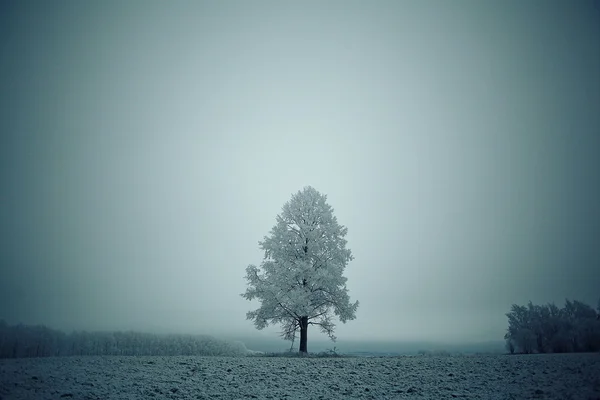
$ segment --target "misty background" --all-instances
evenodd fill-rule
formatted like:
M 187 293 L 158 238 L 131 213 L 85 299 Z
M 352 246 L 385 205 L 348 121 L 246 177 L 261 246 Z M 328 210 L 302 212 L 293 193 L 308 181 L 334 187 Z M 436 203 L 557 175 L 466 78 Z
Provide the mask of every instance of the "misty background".
M 11 323 L 43 324 L 60 329 L 202 333 L 239 338 L 267 338 L 279 341 L 277 326 L 258 332 L 244 314 L 259 305 L 243 300 L 245 266 L 262 262 L 259 244 L 292 194 L 310 184 L 326 195 L 340 223 L 350 229 L 346 238 L 355 258 L 345 270 L 351 299 L 361 301 L 356 320 L 337 326 L 339 340 L 440 340 L 456 342 L 502 340 L 511 304 L 562 302 L 574 298 L 595 306 L 600 296 L 600 7 L 593 1 L 460 1 L 301 2 L 184 1 L 78 2 L 1 2 L 0 12 L 0 317 Z M 327 338 L 312 328 L 308 340 Z

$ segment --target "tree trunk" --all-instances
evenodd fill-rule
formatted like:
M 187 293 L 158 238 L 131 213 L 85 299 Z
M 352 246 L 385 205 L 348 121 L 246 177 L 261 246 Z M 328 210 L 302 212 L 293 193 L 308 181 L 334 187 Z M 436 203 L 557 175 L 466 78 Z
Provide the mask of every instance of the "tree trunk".
M 300 355 L 307 355 L 307 340 L 308 320 L 308 316 L 302 316 L 300 322 L 300 346 L 299 351 Z

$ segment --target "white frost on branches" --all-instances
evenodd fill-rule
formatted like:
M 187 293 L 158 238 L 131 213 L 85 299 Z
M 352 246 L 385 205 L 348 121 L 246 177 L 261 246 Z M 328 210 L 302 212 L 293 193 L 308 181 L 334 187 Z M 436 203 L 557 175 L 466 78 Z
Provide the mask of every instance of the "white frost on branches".
M 259 244 L 265 255 L 260 267 L 249 265 L 246 270 L 246 278 L 249 286 L 242 296 L 248 300 L 258 299 L 261 303 L 260 308 L 247 313 L 247 319 L 253 320 L 257 329 L 263 329 L 271 323 L 283 325 L 282 336 L 288 340 L 294 340 L 303 316 L 308 318 L 308 324 L 319 326 L 322 331 L 335 341 L 333 317 L 335 314 L 342 323 L 354 319 L 359 302 L 350 303 L 346 282 L 343 272 L 347 264 L 353 257 L 350 250 L 346 248 L 346 227 L 339 225 L 331 207 L 326 202 L 326 197 L 310 186 L 292 196 L 291 200 L 284 205 L 281 214 L 277 216 L 275 225 L 267 236 Z

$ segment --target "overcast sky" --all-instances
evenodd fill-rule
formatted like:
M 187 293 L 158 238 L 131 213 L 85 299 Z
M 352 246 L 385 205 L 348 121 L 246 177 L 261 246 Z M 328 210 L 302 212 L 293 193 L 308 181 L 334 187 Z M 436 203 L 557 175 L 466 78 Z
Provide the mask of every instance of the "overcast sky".
M 257 242 L 267 235 L 284 203 L 307 184 L 326 194 L 340 223 L 350 229 L 346 240 L 355 257 L 346 270 L 351 299 L 361 301 L 356 320 L 337 326 L 339 339 L 501 340 L 507 326 L 505 314 L 512 304 L 563 302 L 566 297 L 596 305 L 600 292 L 600 12 L 597 1 L 349 1 L 214 1 L 2 2 L 0 12 L 0 317 L 11 323 L 42 323 L 59 329 L 126 329 L 238 335 L 256 334 L 245 313 L 259 305 L 243 300 L 245 267 L 263 260 Z M 261 333 L 277 339 L 278 326 Z

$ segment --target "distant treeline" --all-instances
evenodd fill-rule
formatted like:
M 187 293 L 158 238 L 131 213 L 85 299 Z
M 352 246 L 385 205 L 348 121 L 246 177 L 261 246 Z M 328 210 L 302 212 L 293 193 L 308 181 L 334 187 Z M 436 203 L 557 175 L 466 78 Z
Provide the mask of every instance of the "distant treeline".
M 526 306 L 521 306 L 513 304 L 510 312 L 506 314 L 509 322 L 508 330 L 505 336 L 507 349 L 512 353 L 516 352 L 525 353 L 539 353 L 594 352 L 600 350 L 600 301 L 597 311 L 583 302 L 566 300 L 564 308 L 559 308 L 553 303 L 541 306 L 530 303 Z
M 41 325 L 34 326 L 21 324 L 10 326 L 4 321 L 0 319 L 0 358 L 101 355 L 158 356 L 192 355 L 201 356 L 237 356 L 244 355 L 248 352 L 243 343 L 220 340 L 210 336 L 177 334 L 163 335 L 136 332 L 132 331 L 122 332 L 97 332 L 75 331 L 69 334 Z

